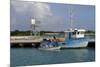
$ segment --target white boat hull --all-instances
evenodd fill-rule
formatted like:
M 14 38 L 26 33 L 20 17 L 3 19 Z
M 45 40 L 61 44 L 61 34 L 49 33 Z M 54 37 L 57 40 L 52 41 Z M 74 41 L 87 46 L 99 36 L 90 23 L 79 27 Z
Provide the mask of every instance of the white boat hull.
M 61 49 L 66 48 L 83 48 L 88 46 L 88 41 L 84 42 L 78 43 L 77 44 L 67 45 L 68 44 L 61 46 Z

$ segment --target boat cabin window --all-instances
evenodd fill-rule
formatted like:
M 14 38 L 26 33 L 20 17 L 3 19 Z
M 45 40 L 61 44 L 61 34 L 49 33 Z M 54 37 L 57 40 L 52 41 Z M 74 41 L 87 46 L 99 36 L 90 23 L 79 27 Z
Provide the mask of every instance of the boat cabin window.
M 79 34 L 80 34 L 80 32 L 76 33 Z
M 72 35 L 74 35 L 79 34 L 79 33 L 76 29 L 73 33 L 72 31 Z
M 75 35 L 76 33 L 77 32 L 72 32 L 72 35 Z
M 80 32 L 76 31 L 71 33 L 73 34 L 72 35 L 80 34 L 84 34 L 84 32 Z

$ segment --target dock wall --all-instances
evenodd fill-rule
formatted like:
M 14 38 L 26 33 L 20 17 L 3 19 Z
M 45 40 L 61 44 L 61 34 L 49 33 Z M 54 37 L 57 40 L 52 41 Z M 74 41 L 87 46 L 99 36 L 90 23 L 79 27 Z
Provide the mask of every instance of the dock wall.
M 36 42 L 34 43 L 13 43 L 9 44 L 12 46 L 9 47 L 14 48 L 38 48 L 40 46 L 40 42 Z M 87 47 L 90 47 L 95 48 L 95 41 L 91 41 L 89 42 Z

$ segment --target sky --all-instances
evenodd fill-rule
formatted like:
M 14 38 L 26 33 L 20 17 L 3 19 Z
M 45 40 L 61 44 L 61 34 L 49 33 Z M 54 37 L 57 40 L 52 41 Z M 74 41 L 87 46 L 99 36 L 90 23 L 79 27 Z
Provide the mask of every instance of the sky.
M 71 28 L 71 24 L 72 22 L 72 27 L 75 28 L 82 28 L 88 30 L 95 30 L 95 6 L 91 5 L 82 5 L 76 4 L 78 5 L 73 4 L 69 4 L 53 3 L 40 2 L 30 1 L 25 1 L 11 0 L 10 7 L 10 25 L 11 31 L 16 30 L 21 30 L 25 31 L 27 30 L 31 30 L 31 19 L 32 19 L 36 18 L 35 19 L 40 22 L 38 29 L 41 31 L 64 31 L 70 28 Z

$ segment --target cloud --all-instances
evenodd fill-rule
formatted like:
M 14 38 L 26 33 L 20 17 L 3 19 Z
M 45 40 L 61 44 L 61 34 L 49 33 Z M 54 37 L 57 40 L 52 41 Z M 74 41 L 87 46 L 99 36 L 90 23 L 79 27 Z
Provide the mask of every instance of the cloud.
M 55 30 L 56 26 L 57 23 L 59 27 L 62 20 L 62 19 L 59 15 L 59 17 L 54 15 L 52 12 L 51 8 L 48 4 L 48 3 L 39 2 L 29 1 L 25 1 L 11 0 L 11 29 L 15 29 L 13 30 L 18 29 L 26 29 L 26 31 L 29 27 L 30 28 L 31 19 L 34 18 L 39 21 L 41 22 L 41 26 L 40 24 L 42 30 L 51 30 L 49 29 L 54 30 Z M 21 28 L 22 27 L 24 28 Z
M 13 10 L 16 10 L 14 11 L 18 14 L 28 13 L 29 11 L 29 15 L 30 14 L 32 18 L 34 18 L 38 20 L 42 20 L 48 16 L 51 16 L 52 14 L 50 7 L 48 4 L 39 2 L 33 2 L 27 1 L 29 2 L 25 1 L 21 1 L 11 0 L 11 6 Z

